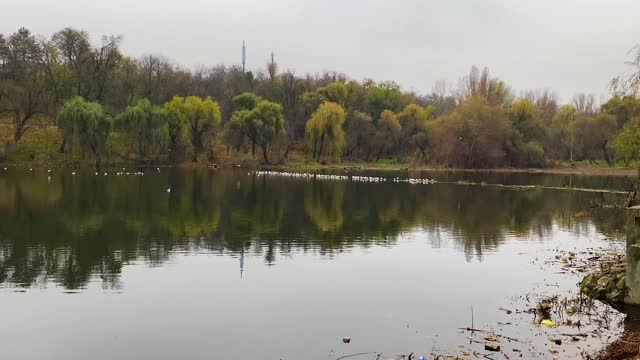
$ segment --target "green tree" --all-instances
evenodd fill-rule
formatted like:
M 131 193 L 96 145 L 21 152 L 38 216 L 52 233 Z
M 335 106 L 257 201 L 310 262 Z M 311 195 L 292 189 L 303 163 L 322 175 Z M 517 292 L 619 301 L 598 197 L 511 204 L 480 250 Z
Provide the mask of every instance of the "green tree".
M 384 150 L 388 145 L 392 146 L 396 144 L 400 136 L 402 128 L 396 114 L 389 110 L 384 110 L 381 114 L 377 125 L 375 141 L 378 147 L 378 151 L 376 157 L 376 162 L 380 159 Z
M 284 124 L 283 109 L 281 105 L 273 102 L 263 101 L 258 103 L 256 107 L 251 112 L 249 116 L 251 127 L 255 129 L 256 139 L 256 143 L 261 147 L 264 161 L 269 164 L 268 153 L 268 148 L 277 136 L 284 132 Z
M 247 135 L 247 120 L 250 110 L 239 110 L 234 112 L 229 120 L 225 124 L 223 130 L 223 142 L 237 151 L 240 151 L 246 141 Z
M 221 120 L 221 113 L 218 103 L 214 101 L 209 97 L 203 99 L 196 96 L 189 96 L 185 98 L 177 96 L 173 98 L 168 106 L 170 110 L 179 113 L 172 119 L 177 121 L 173 132 L 174 136 L 183 118 L 188 129 L 189 139 L 193 148 L 192 162 L 197 162 L 197 157 L 208 148 L 210 149 L 213 145 L 216 133 Z M 169 135 L 173 134 L 169 125 L 170 130 Z
M 344 131 L 342 127 L 346 118 L 346 113 L 343 107 L 338 104 L 331 102 L 323 102 L 313 114 L 307 123 L 305 130 L 309 146 L 312 150 L 313 158 L 320 162 L 320 159 L 325 153 L 335 160 L 339 160 L 345 141 Z
M 52 39 L 59 53 L 63 63 L 68 70 L 68 74 L 65 79 L 64 92 L 72 95 L 87 97 L 89 89 L 88 90 L 89 82 L 87 80 L 90 71 L 91 51 L 91 46 L 89 38 L 89 33 L 85 31 L 67 27 L 53 34 Z
M 574 128 L 574 148 L 575 154 L 578 159 L 585 159 L 593 162 L 597 159 L 604 159 L 611 167 L 613 164 L 612 157 L 609 152 L 610 148 L 609 143 L 613 139 L 617 132 L 617 125 L 616 118 L 612 115 L 602 113 L 595 116 L 591 116 L 579 115 L 575 121 Z
M 433 145 L 434 151 L 434 160 L 447 165 L 468 168 L 478 168 L 504 165 L 505 153 L 504 145 L 510 136 L 511 130 L 510 124 L 501 107 L 489 104 L 483 97 L 475 96 L 462 103 L 452 114 L 436 119 L 430 130 L 430 141 Z
M 72 149 L 77 148 L 83 151 L 90 151 L 95 157 L 95 165 L 96 169 L 100 169 L 101 161 L 107 150 L 107 140 L 112 126 L 101 105 L 95 102 L 88 102 L 80 97 L 74 97 L 64 103 L 62 108 L 57 117 L 57 123 L 63 136 Z
M 252 93 L 243 93 L 233 99 L 235 110 L 230 119 L 225 126 L 224 133 L 225 143 L 234 146 L 237 150 L 244 143 L 246 137 L 251 144 L 252 155 L 255 156 L 256 147 L 260 147 L 262 151 L 264 161 L 269 164 L 268 153 L 268 148 L 278 136 L 284 133 L 285 125 L 282 105 L 272 102 L 264 100 L 260 97 Z
M 621 128 L 625 125 L 632 119 L 637 116 L 640 116 L 640 99 L 633 96 L 614 96 L 601 106 L 602 111 L 608 114 L 616 117 L 618 127 Z
M 47 93 L 46 74 L 40 62 L 42 55 L 42 48 L 32 33 L 28 29 L 22 28 L 7 38 L 0 38 L 0 117 L 10 117 L 14 128 L 14 142 L 18 143 L 26 131 L 30 130 L 30 125 L 36 116 L 47 114 L 49 99 Z
M 170 101 L 166 102 L 163 107 L 165 112 L 167 127 L 167 133 L 169 141 L 169 146 L 170 158 L 175 161 L 179 161 L 184 159 L 185 145 L 188 133 L 186 113 L 183 109 L 184 103 L 184 99 L 179 97 L 175 97 Z
M 336 103 L 343 107 L 343 108 L 348 109 L 349 107 L 348 100 L 349 102 L 349 89 L 345 83 L 341 81 L 337 81 L 329 84 L 316 90 L 317 93 L 323 97 L 323 101 L 327 101 Z
M 616 156 L 627 164 L 640 159 L 640 118 L 635 118 L 627 124 L 619 134 L 615 137 L 613 145 L 615 150 Z
M 554 117 L 551 124 L 549 142 L 556 158 L 564 158 L 571 157 L 572 146 L 574 135 L 574 124 L 577 110 L 572 105 L 563 105 L 559 110 Z
M 346 156 L 359 156 L 363 150 L 369 154 L 371 150 L 372 140 L 375 135 L 375 126 L 371 117 L 366 113 L 358 111 L 353 111 L 348 116 L 346 122 L 345 130 L 347 145 Z
M 420 158 L 422 162 L 426 162 L 427 158 L 427 149 L 429 144 L 428 139 L 428 128 L 429 122 L 432 118 L 432 106 L 424 108 L 414 103 L 406 106 L 398 115 L 398 120 L 402 128 L 402 139 L 409 146 L 411 150 L 417 149 L 420 153 Z
M 385 110 L 389 110 L 395 112 L 401 111 L 409 102 L 409 98 L 400 90 L 400 86 L 394 82 L 383 82 L 378 84 L 372 83 L 367 86 L 366 95 L 365 94 L 367 111 L 372 117 L 378 117 Z
M 167 119 L 167 113 L 162 107 L 154 106 L 147 99 L 139 100 L 135 106 L 128 106 L 115 120 L 116 129 L 124 131 L 133 138 L 136 144 L 138 155 L 140 159 L 146 158 L 152 147 L 165 144 L 168 136 Z
M 234 111 L 247 110 L 253 110 L 257 106 L 259 102 L 263 101 L 263 99 L 255 94 L 250 92 L 246 92 L 233 98 L 232 103 L 233 101 Z
M 543 164 L 544 160 L 544 151 L 541 145 L 546 138 L 546 128 L 539 116 L 535 106 L 529 99 L 519 99 L 512 104 L 507 113 L 512 128 L 510 141 L 507 147 L 508 159 L 511 164 L 518 166 L 539 166 Z

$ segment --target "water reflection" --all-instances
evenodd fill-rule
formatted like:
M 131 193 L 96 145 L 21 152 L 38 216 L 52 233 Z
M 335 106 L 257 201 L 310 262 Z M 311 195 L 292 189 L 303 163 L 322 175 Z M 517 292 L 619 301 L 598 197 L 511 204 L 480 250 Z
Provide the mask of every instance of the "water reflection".
M 593 200 L 607 201 L 614 195 L 565 191 L 532 190 L 524 191 L 444 184 L 418 185 L 387 183 L 378 184 L 301 180 L 250 176 L 241 171 L 172 170 L 138 176 L 106 176 L 59 174 L 48 179 L 44 172 L 3 174 L 0 178 L 0 283 L 13 286 L 39 286 L 54 282 L 68 289 L 84 288 L 93 276 L 99 276 L 104 287 L 117 289 L 124 264 L 142 260 L 150 266 L 160 266 L 176 252 L 208 252 L 240 257 L 241 272 L 245 254 L 261 256 L 266 264 L 277 264 L 278 257 L 301 251 L 330 256 L 355 247 L 392 246 L 402 234 L 417 228 L 426 234 L 433 247 L 444 247 L 443 238 L 454 238 L 456 249 L 470 261 L 483 259 L 484 254 L 495 250 L 510 236 L 541 242 L 550 235 L 554 226 L 586 233 L 593 225 L 600 233 L 615 236 L 623 226 L 624 216 L 617 216 L 610 210 L 589 209 Z M 589 210 L 589 218 L 576 219 L 575 212 Z

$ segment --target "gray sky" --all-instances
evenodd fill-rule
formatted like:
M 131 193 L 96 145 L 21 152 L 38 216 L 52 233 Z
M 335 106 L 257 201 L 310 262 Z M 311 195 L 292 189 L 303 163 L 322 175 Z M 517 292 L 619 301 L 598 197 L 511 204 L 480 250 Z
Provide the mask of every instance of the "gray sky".
M 447 79 L 454 84 L 473 65 L 486 66 L 518 92 L 523 89 L 553 88 L 565 102 L 576 92 L 608 94 L 607 83 L 614 76 L 629 69 L 623 64 L 631 47 L 640 42 L 640 1 L 633 0 L 296 0 L 0 0 L 0 33 L 10 33 L 22 26 L 47 36 L 64 27 L 71 26 L 87 30 L 96 41 L 105 33 L 123 35 L 123 53 L 137 57 L 147 53 L 162 54 L 189 68 L 199 65 L 239 63 L 243 38 L 247 43 L 249 69 L 263 68 L 272 49 L 281 69 L 294 69 L 299 73 L 336 70 L 356 79 L 395 80 L 407 89 L 428 93 L 436 80 Z

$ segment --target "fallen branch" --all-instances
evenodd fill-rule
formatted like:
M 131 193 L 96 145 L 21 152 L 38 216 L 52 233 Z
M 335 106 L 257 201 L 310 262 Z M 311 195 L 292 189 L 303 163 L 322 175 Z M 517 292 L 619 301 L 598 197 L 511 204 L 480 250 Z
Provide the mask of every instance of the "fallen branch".
M 526 344 L 526 342 L 518 339 L 503 335 L 497 334 L 493 331 L 480 329 L 472 328 L 466 327 L 468 328 L 458 328 L 461 330 L 476 332 L 486 333 L 494 335 L 494 336 L 503 338 L 507 340 L 513 341 L 521 343 Z
M 364 353 L 359 353 L 347 355 L 342 356 L 336 359 L 337 360 L 343 359 L 351 357 L 366 355 L 378 355 L 378 359 L 381 354 L 379 354 L 376 352 L 362 352 Z
M 562 333 L 559 335 L 570 337 L 588 337 L 588 334 L 582 333 L 574 334 Z

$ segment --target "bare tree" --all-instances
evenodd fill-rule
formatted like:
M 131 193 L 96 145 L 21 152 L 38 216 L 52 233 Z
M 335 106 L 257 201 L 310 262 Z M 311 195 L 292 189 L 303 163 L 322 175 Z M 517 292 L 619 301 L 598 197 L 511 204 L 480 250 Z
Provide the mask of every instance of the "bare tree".
M 558 97 L 556 93 L 548 89 L 539 89 L 535 90 L 527 90 L 522 93 L 521 97 L 530 101 L 533 103 L 540 117 L 548 127 L 550 125 L 553 118 L 558 111 Z
M 629 95 L 636 96 L 640 93 L 640 44 L 631 49 L 628 53 L 632 56 L 631 60 L 626 62 L 633 70 L 629 73 L 620 75 L 614 78 L 610 83 L 611 90 L 617 93 L 621 92 Z
M 599 107 L 597 97 L 593 94 L 588 94 L 580 93 L 573 96 L 571 103 L 576 109 L 578 113 L 591 115 L 597 113 Z

